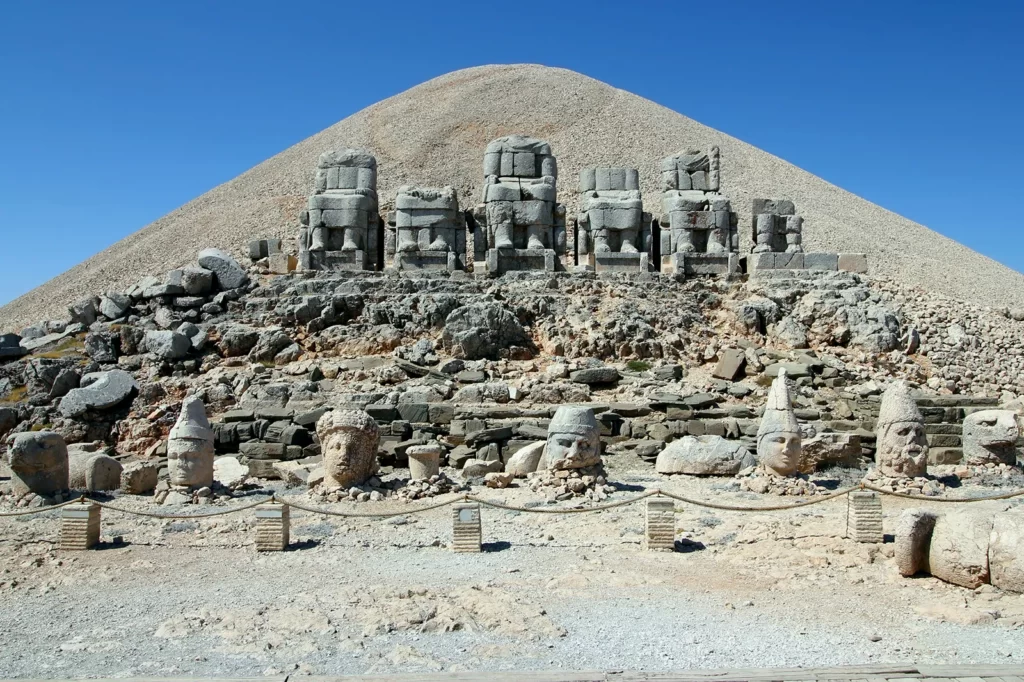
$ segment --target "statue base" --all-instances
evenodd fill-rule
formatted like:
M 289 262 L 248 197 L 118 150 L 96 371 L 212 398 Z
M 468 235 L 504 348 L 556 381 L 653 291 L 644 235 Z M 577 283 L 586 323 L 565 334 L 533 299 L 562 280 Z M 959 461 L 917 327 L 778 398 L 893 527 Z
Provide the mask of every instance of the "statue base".
M 662 273 L 690 276 L 711 275 L 729 275 L 739 273 L 739 257 L 737 253 L 731 252 L 727 253 L 675 253 L 662 256 Z
M 489 275 L 496 276 L 512 271 L 540 271 L 555 272 L 558 268 L 558 259 L 553 249 L 503 249 L 493 248 L 486 251 L 486 267 Z

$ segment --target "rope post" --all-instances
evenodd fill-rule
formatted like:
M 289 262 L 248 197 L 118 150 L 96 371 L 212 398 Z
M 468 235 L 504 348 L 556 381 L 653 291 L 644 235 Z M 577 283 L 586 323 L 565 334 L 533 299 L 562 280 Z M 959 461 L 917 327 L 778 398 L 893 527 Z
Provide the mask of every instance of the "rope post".
M 100 509 L 98 505 L 86 502 L 83 497 L 80 504 L 74 504 L 66 506 L 61 509 L 61 518 L 59 544 L 60 549 L 74 551 L 87 550 L 97 545 L 99 541 L 101 520 Z
M 883 529 L 883 515 L 881 497 L 878 493 L 869 491 L 851 491 L 848 496 L 847 534 L 849 538 L 861 543 L 880 543 L 884 542 Z
M 290 523 L 289 506 L 272 501 L 256 507 L 256 548 L 258 552 L 273 551 L 283 551 L 287 549 L 290 537 Z
M 676 524 L 674 501 L 660 496 L 649 498 L 646 504 L 646 520 L 645 549 L 649 551 L 674 551 Z
M 453 506 L 453 539 L 452 550 L 459 553 L 481 553 L 482 537 L 481 508 L 480 503 L 458 503 Z

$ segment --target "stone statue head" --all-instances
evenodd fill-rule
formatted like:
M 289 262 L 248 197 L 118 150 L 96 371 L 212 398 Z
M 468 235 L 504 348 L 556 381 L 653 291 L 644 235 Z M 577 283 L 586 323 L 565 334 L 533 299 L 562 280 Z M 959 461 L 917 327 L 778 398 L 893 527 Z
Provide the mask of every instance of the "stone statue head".
M 324 487 L 347 487 L 362 484 L 377 471 L 376 457 L 380 439 L 380 431 L 375 421 L 365 411 L 347 410 L 334 410 L 323 415 L 317 423 L 316 430 L 321 444 L 324 472 Z
M 600 432 L 593 410 L 589 408 L 573 406 L 563 406 L 558 408 L 549 425 L 544 457 L 545 469 L 575 469 L 601 465 Z
M 924 429 L 922 417 L 910 394 L 908 385 L 903 381 L 896 381 L 883 393 L 876 429 L 877 440 L 876 451 L 876 464 L 880 473 L 890 477 L 916 477 L 925 475 L 927 471 L 928 446 Z
M 1015 412 L 1007 410 L 984 410 L 967 415 L 963 422 L 963 434 L 964 462 L 973 465 L 995 464 L 1004 463 L 1012 465 L 1016 463 L 1015 444 L 1020 434 Z
M 797 473 L 801 454 L 801 433 L 792 406 L 787 376 L 783 368 L 773 382 L 768 397 L 757 434 L 757 450 L 759 463 L 771 472 L 781 476 L 792 476 Z
M 179 417 L 169 435 L 167 450 L 169 480 L 172 485 L 196 487 L 210 486 L 213 482 L 214 434 L 207 417 L 204 403 L 198 397 L 190 396 L 183 401 Z

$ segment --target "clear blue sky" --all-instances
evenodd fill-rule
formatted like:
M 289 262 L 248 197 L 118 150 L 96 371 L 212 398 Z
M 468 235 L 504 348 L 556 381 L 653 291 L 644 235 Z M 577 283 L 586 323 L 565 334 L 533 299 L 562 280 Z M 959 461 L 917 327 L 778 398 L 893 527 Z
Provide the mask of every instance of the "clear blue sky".
M 367 105 L 450 70 L 488 63 L 534 62 L 573 69 L 641 95 L 776 154 L 848 190 L 943 233 L 1018 270 L 1024 270 L 1020 202 L 1024 183 L 1024 2 L 873 1 L 743 2 L 464 2 L 290 2 L 189 0 L 142 2 L 4 0 L 0 13 L 0 303 L 9 301 L 207 190 Z

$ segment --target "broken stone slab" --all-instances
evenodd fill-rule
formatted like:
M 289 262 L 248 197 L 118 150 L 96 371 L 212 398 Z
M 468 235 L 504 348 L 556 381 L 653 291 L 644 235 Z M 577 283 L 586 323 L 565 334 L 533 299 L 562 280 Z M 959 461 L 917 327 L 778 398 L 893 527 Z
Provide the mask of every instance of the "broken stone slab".
M 613 367 L 604 366 L 604 367 L 585 368 L 571 372 L 569 378 L 574 383 L 590 385 L 599 385 L 615 383 L 619 380 L 621 375 L 617 369 Z
M 129 398 L 139 389 L 131 374 L 123 370 L 115 369 L 110 371 L 89 373 L 81 378 L 81 387 L 69 391 L 61 400 L 59 410 L 64 417 L 73 418 L 80 416 L 90 409 L 103 410 L 112 408 Z
M 736 441 L 729 441 L 719 436 L 687 436 L 672 442 L 658 455 L 655 465 L 656 472 L 663 474 L 716 475 L 734 475 L 743 469 L 755 465 L 755 458 L 743 444 Z
M 249 279 L 246 272 L 230 254 L 222 250 L 214 248 L 209 248 L 200 252 L 198 258 L 199 265 L 210 271 L 214 274 L 216 282 L 221 289 L 236 289 L 248 283 Z
M 249 467 L 241 463 L 236 457 L 230 456 L 215 458 L 214 465 L 214 479 L 226 487 L 233 488 L 240 486 L 249 476 Z
M 729 348 L 720 352 L 718 362 L 712 373 L 712 376 L 728 381 L 734 381 L 743 376 L 746 363 L 746 358 L 745 354 L 741 349 Z
M 109 320 L 118 320 L 126 315 L 131 306 L 131 299 L 126 295 L 114 292 L 108 292 L 100 298 L 99 312 Z
M 763 375 L 766 377 L 777 377 L 781 369 L 785 371 L 790 378 L 798 378 L 811 376 L 811 370 L 808 364 L 787 362 L 775 363 L 766 366 Z
M 160 468 L 158 464 L 152 462 L 136 461 L 123 466 L 120 476 L 120 490 L 127 494 L 141 495 L 150 493 L 156 488 Z
M 534 472 L 538 469 L 544 453 L 544 448 L 547 441 L 541 440 L 521 448 L 514 453 L 508 460 L 505 465 L 505 472 L 517 478 L 526 478 L 529 474 Z M 546 438 L 546 430 L 542 430 L 542 437 Z
M 462 476 L 466 479 L 471 479 L 482 478 L 489 473 L 503 471 L 503 465 L 500 459 L 485 461 L 473 458 L 466 461 L 461 470 Z

